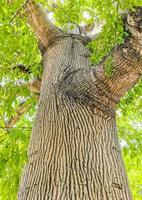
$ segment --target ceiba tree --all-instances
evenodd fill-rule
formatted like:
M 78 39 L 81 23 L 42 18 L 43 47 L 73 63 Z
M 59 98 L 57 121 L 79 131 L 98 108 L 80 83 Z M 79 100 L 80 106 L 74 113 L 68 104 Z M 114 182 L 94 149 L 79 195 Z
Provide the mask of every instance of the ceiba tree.
M 123 44 L 115 46 L 109 54 L 105 56 L 99 64 L 93 68 L 89 59 L 90 52 L 86 45 L 91 39 L 78 34 L 68 34 L 53 25 L 49 20 L 41 7 L 31 0 L 29 0 L 25 5 L 29 23 L 33 30 L 37 38 L 42 55 L 43 65 L 44 68 L 40 88 L 40 80 L 36 81 L 40 94 L 37 113 L 31 136 L 28 154 L 28 162 L 24 170 L 20 185 L 18 196 L 18 200 L 58 200 L 68 199 L 77 200 L 105 200 L 109 199 L 116 200 L 131 200 L 132 198 L 129 188 L 121 153 L 117 133 L 116 121 L 115 117 L 117 104 L 123 95 L 138 82 L 142 72 L 142 8 L 138 7 L 132 12 L 128 12 L 124 18 L 124 25 L 129 34 L 125 39 Z M 110 76 L 106 76 L 105 71 L 105 64 L 108 59 L 113 59 L 113 71 Z

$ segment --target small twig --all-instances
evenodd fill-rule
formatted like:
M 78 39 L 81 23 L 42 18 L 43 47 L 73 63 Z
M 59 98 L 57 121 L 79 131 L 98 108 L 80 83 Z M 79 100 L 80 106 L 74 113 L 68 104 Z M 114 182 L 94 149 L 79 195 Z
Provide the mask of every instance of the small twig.
M 22 102 L 19 106 L 19 107 L 16 112 L 16 114 L 9 119 L 6 123 L 6 125 L 5 123 L 6 128 L 13 127 L 19 120 L 23 114 L 31 108 L 31 105 L 26 104 L 26 100 L 25 102 Z
M 5 120 L 4 120 L 2 115 L 0 113 L 0 117 L 4 124 L 4 128 L 9 135 L 9 130 L 7 129 Z
M 18 8 L 18 10 L 9 21 L 10 24 L 14 19 L 15 19 L 18 14 L 20 14 L 21 11 L 29 1 L 30 0 L 26 0 L 26 1 L 20 8 L 19 10 Z

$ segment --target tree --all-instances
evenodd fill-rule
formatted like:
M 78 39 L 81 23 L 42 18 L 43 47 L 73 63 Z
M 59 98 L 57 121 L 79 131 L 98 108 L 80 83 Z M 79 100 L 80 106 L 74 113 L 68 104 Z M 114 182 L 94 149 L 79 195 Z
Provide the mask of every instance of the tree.
M 132 88 L 141 76 L 141 44 L 140 46 L 141 37 L 140 33 L 141 27 L 141 7 L 139 7 L 133 12 L 128 13 L 125 19 L 126 23 L 125 25 L 130 35 L 125 37 L 124 43 L 116 45 L 99 63 L 95 55 L 93 58 L 99 64 L 94 68 L 89 60 L 90 52 L 86 46 L 90 40 L 80 35 L 70 34 L 64 32 L 53 25 L 47 19 L 41 8 L 32 1 L 26 2 L 26 12 L 29 17 L 29 22 L 35 33 L 39 43 L 39 47 L 42 53 L 44 70 L 43 71 L 39 102 L 35 124 L 33 128 L 29 151 L 29 160 L 24 173 L 19 194 L 19 199 L 84 199 L 107 199 L 108 197 L 114 199 L 131 199 L 120 150 L 117 135 L 115 118 L 116 106 L 120 99 L 128 89 Z M 25 111 L 29 108 L 29 104 L 22 102 L 16 114 L 5 124 L 7 129 L 13 125 Z M 40 86 L 40 78 L 29 85 L 24 84 L 22 87 L 34 88 L 34 94 L 33 98 L 37 99 L 38 90 Z M 18 65 L 17 69 L 29 74 L 29 70 L 22 65 Z M 94 47 L 95 41 L 92 45 Z

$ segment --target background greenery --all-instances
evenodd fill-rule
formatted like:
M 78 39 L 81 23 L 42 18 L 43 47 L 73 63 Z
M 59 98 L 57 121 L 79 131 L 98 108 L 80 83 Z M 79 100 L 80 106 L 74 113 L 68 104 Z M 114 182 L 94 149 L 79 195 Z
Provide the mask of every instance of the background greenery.
M 0 94 L 0 200 L 16 200 L 16 195 L 18 187 L 21 171 L 27 159 L 27 149 L 36 108 L 36 104 L 33 97 L 26 88 L 18 86 L 21 84 L 28 82 L 36 77 L 40 76 L 42 67 L 41 64 L 41 58 L 35 38 L 27 25 L 25 15 L 23 10 L 11 21 L 15 13 L 21 6 L 25 2 L 22 0 L 0 0 L 0 6 L 1 10 L 0 15 Z M 49 8 L 47 9 L 54 12 L 55 24 L 66 30 L 69 23 L 74 22 L 78 24 L 85 23 L 90 23 L 95 20 L 96 23 L 103 20 L 106 22 L 101 33 L 100 38 L 96 40 L 89 45 L 93 52 L 91 58 L 92 61 L 97 64 L 106 53 L 115 45 L 119 43 L 122 43 L 125 35 L 121 18 L 120 11 L 134 8 L 132 7 L 142 5 L 142 0 L 136 0 L 72 0 L 56 1 L 56 6 L 54 6 L 52 1 L 39 0 L 38 2 Z M 135 200 L 139 200 L 142 199 L 142 94 L 142 81 L 140 80 L 138 84 L 132 90 L 127 93 L 120 103 L 117 110 L 117 118 L 120 141 L 126 166 L 133 195 Z M 27 104 L 31 105 L 31 109 L 21 117 L 14 127 L 8 128 L 5 127 L 6 121 L 12 117 L 22 100 L 27 100 Z M 19 64 L 23 64 L 32 73 L 26 74 L 21 72 L 18 67 Z M 86 18 L 86 12 L 88 17 Z

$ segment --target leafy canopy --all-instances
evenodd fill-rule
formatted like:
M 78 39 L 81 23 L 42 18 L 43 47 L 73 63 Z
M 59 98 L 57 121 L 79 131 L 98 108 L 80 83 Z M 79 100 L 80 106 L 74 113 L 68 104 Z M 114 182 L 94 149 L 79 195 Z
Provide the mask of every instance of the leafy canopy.
M 0 199 L 7 200 L 15 200 L 16 198 L 21 171 L 27 159 L 27 147 L 29 140 L 35 112 L 36 108 L 36 104 L 35 99 L 23 85 L 35 78 L 41 76 L 41 70 L 42 70 L 40 53 L 38 49 L 36 40 L 26 22 L 23 10 L 11 21 L 16 11 L 21 7 L 24 2 L 23 0 L 0 0 L 0 6 L 1 10 L 0 15 L 0 70 L 0 95 L 1 99 L 0 104 Z M 93 51 L 91 58 L 92 61 L 97 64 L 106 53 L 109 52 L 112 47 L 123 42 L 124 37 L 126 33 L 124 31 L 120 13 L 128 9 L 133 9 L 133 7 L 142 5 L 142 0 L 67 0 L 57 0 L 53 5 L 53 1 L 38 0 L 37 2 L 43 4 L 50 11 L 54 11 L 53 17 L 54 17 L 55 24 L 65 30 L 67 29 L 69 23 L 83 24 L 85 23 L 89 24 L 95 21 L 96 24 L 101 21 L 105 22 L 99 38 L 89 44 L 89 46 Z M 122 99 L 118 107 L 117 116 L 118 126 L 121 144 L 132 191 L 134 196 L 134 199 L 139 200 L 142 198 L 142 176 L 141 172 L 142 166 L 142 122 L 142 80 Z M 15 115 L 19 105 L 24 100 L 30 108 L 13 127 L 6 128 L 6 123 L 11 117 Z M 24 65 L 29 72 L 28 74 L 24 73 L 19 70 L 19 65 Z

